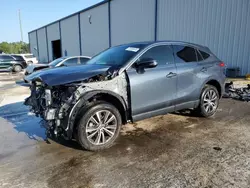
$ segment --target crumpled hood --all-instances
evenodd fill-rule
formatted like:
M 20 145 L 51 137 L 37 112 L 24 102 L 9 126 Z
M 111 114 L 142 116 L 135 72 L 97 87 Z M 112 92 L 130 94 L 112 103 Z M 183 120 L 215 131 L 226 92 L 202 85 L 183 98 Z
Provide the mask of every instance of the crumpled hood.
M 111 66 L 99 65 L 78 65 L 80 66 L 62 67 L 58 67 L 50 69 L 43 70 L 32 73 L 32 74 L 25 77 L 25 80 L 30 81 L 28 82 L 35 80 L 40 80 L 49 86 L 55 86 L 84 80 L 100 74 L 106 73 L 110 67 Z
M 30 74 L 35 71 L 33 70 L 36 68 L 45 67 L 43 68 L 48 68 L 49 66 L 49 64 L 30 64 L 26 69 L 26 71 Z

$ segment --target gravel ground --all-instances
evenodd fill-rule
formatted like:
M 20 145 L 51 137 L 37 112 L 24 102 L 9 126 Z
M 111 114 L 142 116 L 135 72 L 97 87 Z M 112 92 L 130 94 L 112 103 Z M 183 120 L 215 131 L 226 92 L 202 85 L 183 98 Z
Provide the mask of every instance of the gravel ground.
M 2 80 L 0 76 L 0 187 L 50 187 L 123 187 L 178 187 L 217 188 L 231 187 L 246 188 L 250 187 L 250 103 L 236 101 L 229 99 L 223 99 L 216 115 L 212 118 L 208 119 L 195 117 L 187 111 L 153 118 L 124 126 L 120 137 L 113 147 L 104 151 L 96 152 L 83 151 L 76 142 L 56 141 L 44 142 L 44 129 L 39 126 L 40 119 L 28 113 L 28 109 L 22 104 L 23 99 L 30 94 L 27 85 L 17 81 L 20 77 Z

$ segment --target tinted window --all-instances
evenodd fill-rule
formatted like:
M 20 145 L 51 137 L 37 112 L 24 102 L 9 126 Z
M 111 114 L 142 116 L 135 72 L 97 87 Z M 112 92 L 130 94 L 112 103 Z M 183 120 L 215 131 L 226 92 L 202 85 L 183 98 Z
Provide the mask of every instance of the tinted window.
M 161 66 L 174 63 L 173 58 L 173 54 L 171 46 L 163 45 L 164 46 L 160 46 L 154 47 L 150 49 L 140 57 L 140 59 L 149 58 L 151 58 L 157 61 L 159 67 L 160 66 Z
M 67 60 L 62 64 L 67 65 L 76 65 L 78 62 L 78 58 L 72 58 Z
M 196 50 L 194 48 L 187 46 L 175 45 L 174 48 L 176 60 L 176 63 L 194 62 L 198 61 L 197 60 L 196 55 Z
M 138 54 L 141 50 L 145 48 L 146 45 L 144 44 L 127 44 L 125 45 L 117 46 L 106 50 L 97 55 L 88 61 L 87 64 L 110 65 L 108 66 L 120 67 L 122 66 L 126 63 L 132 58 Z
M 199 52 L 200 52 L 204 60 L 208 58 L 210 55 L 207 53 L 200 50 Z
M 80 57 L 80 62 L 81 64 L 85 64 L 89 59 L 89 58 Z
M 28 58 L 35 58 L 35 56 L 33 55 L 26 55 L 23 57 Z
M 9 61 L 7 60 L 11 61 L 15 59 L 14 58 L 10 56 L 6 55 L 1 55 L 0 58 L 2 60 L 4 60 Z
M 60 61 L 62 61 L 66 58 L 59 58 L 57 59 L 56 59 L 50 63 L 48 64 L 53 67 L 54 67 L 58 64 L 62 62 Z
M 198 61 L 203 61 L 203 57 L 202 56 L 198 50 L 196 50 L 197 56 Z
M 13 57 L 17 60 L 19 61 L 23 61 L 24 60 L 22 56 L 14 55 L 11 56 Z

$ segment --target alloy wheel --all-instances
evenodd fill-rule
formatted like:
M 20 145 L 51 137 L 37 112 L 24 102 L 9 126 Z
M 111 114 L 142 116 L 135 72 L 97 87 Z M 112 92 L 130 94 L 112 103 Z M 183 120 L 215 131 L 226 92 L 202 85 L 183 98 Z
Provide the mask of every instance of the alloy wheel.
M 110 141 L 114 136 L 118 125 L 117 120 L 115 116 L 111 111 L 107 110 L 101 110 L 99 111 L 98 111 L 91 116 L 88 121 L 85 129 L 88 141 L 95 145 L 102 145 Z
M 213 90 L 208 90 L 205 94 L 203 100 L 203 106 L 205 110 L 207 113 L 211 113 L 215 111 L 217 109 L 218 103 L 218 98 L 217 93 Z

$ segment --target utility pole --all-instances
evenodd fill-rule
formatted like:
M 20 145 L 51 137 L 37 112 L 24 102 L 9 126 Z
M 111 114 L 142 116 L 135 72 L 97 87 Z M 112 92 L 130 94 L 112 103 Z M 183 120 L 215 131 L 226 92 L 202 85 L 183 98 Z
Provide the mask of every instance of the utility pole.
M 22 28 L 21 15 L 21 10 L 19 8 L 19 20 L 20 28 L 21 40 L 22 44 L 23 42 L 23 33 Z

